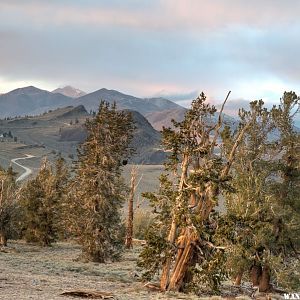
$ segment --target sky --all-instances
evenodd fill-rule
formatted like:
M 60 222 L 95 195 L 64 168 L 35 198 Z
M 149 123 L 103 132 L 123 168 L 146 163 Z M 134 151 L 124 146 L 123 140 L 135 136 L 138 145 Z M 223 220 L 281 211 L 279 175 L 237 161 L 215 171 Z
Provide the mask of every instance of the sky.
M 277 102 L 284 91 L 292 90 L 300 94 L 300 61 L 299 57 L 300 41 L 300 0 L 106 0 L 0 0 L 0 93 L 4 93 L 16 88 L 30 85 L 49 90 L 66 85 L 71 85 L 87 92 L 91 92 L 104 87 L 140 97 L 163 96 L 187 106 L 202 90 L 206 93 L 211 102 L 217 103 L 224 99 L 228 91 L 232 90 L 231 101 L 247 101 L 261 98 L 268 103 Z

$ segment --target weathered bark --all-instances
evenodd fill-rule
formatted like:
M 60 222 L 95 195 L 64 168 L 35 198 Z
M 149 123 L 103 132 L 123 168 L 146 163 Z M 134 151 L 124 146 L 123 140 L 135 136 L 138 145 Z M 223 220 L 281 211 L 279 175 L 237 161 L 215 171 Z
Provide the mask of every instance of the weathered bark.
M 7 236 L 5 232 L 4 231 L 0 231 L 0 246 L 7 246 Z
M 184 240 L 183 245 L 184 243 L 184 248 L 177 257 L 173 272 L 171 277 L 170 282 L 168 289 L 169 290 L 178 291 L 181 289 L 184 277 L 189 266 L 194 253 L 194 250 L 195 244 L 198 239 L 197 233 L 194 230 L 194 228 L 187 228 L 183 238 Z
M 182 170 L 181 177 L 178 189 L 179 193 L 175 209 L 173 212 L 172 217 L 172 221 L 171 226 L 167 240 L 169 244 L 174 244 L 176 236 L 177 226 L 177 222 L 176 217 L 177 211 L 181 203 L 182 192 L 184 187 L 184 184 L 186 180 L 188 167 L 189 159 L 189 158 L 188 154 L 185 154 L 183 158 L 182 165 Z M 165 262 L 163 266 L 162 273 L 160 281 L 160 284 L 161 290 L 165 291 L 168 288 L 172 259 L 171 255 L 167 257 Z
M 259 284 L 259 292 L 266 292 L 270 291 L 271 287 L 270 282 L 270 267 L 267 265 L 266 265 L 263 267 L 262 274 Z
M 241 284 L 242 277 L 243 275 L 243 271 L 242 270 L 236 275 L 234 283 L 235 286 L 240 286 Z
M 131 176 L 130 193 L 128 203 L 128 210 L 127 229 L 125 243 L 125 247 L 128 249 L 132 248 L 133 230 L 133 221 L 134 215 L 133 206 L 135 189 L 136 181 L 136 167 L 133 167 L 131 172 Z
M 262 274 L 262 269 L 260 265 L 254 265 L 251 267 L 250 274 L 252 284 L 254 287 L 259 286 L 259 284 Z

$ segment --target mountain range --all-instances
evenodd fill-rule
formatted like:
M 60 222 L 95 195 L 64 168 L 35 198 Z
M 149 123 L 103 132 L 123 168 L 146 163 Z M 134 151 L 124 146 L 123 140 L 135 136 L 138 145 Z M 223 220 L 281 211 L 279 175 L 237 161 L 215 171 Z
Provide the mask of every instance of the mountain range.
M 97 110 L 101 99 L 111 103 L 116 102 L 118 109 L 124 109 L 134 110 L 144 115 L 165 110 L 180 109 L 184 110 L 184 108 L 169 100 L 162 98 L 140 98 L 124 94 L 120 92 L 103 88 L 91 93 L 87 94 L 77 89 L 68 86 L 64 88 L 54 90 L 53 92 L 39 89 L 33 86 L 27 86 L 29 87 L 19 88 L 8 93 L 0 95 L 0 118 L 30 115 L 37 115 L 53 109 L 69 106 L 73 106 L 84 105 L 84 106 L 88 112 Z

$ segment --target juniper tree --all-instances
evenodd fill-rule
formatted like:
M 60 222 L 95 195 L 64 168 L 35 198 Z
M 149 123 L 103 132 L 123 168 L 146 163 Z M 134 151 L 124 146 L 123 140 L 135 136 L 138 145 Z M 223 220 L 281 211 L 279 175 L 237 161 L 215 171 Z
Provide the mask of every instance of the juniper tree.
M 134 127 L 132 122 L 132 118 L 130 113 L 122 111 L 118 111 L 115 104 L 111 104 L 101 101 L 98 112 L 93 119 L 88 119 L 85 124 L 88 135 L 87 140 L 79 147 L 78 154 L 78 161 L 75 169 L 76 173 L 74 178 L 70 185 L 70 190 L 68 208 L 70 212 L 69 219 L 69 229 L 77 238 L 82 247 L 82 254 L 85 259 L 100 262 L 117 259 L 119 256 L 124 243 L 123 236 L 121 235 L 122 229 L 120 210 L 126 198 L 126 190 L 124 182 L 121 175 L 122 167 L 122 160 L 130 155 L 130 151 L 129 144 L 131 140 Z
M 15 175 L 16 175 L 13 171 L 11 166 L 6 170 L 0 168 L 0 246 L 7 246 L 7 240 L 12 232 L 13 230 L 13 222 L 16 212 L 17 204 L 16 200 L 17 194 L 17 187 L 15 181 Z
M 230 167 L 234 159 L 236 150 L 248 125 L 241 125 L 235 136 L 235 141 L 232 145 L 228 159 L 222 160 L 216 153 L 216 148 L 223 122 L 222 113 L 227 97 L 219 114 L 219 119 L 215 119 L 216 108 L 206 102 L 206 96 L 202 93 L 197 99 L 192 102 L 192 107 L 187 112 L 183 121 L 178 123 L 173 120 L 174 128 L 162 128 L 163 144 L 166 150 L 170 153 L 168 162 L 165 166 L 165 172 L 160 178 L 160 190 L 156 193 L 147 193 L 143 195 L 149 199 L 156 215 L 155 219 L 148 232 L 147 245 L 141 254 L 139 263 L 146 271 L 145 275 L 148 279 L 154 276 L 156 272 L 160 272 L 160 285 L 162 290 L 183 290 L 193 284 L 201 284 L 216 289 L 225 274 L 220 268 L 223 258 L 222 249 L 214 244 L 213 236 L 217 227 L 218 217 L 215 209 L 218 204 L 218 196 L 222 191 L 230 189 L 229 178 Z
M 23 212 L 23 234 L 27 242 L 31 242 L 38 243 L 44 246 L 48 246 L 57 239 L 58 228 L 59 224 L 57 215 L 58 211 L 58 196 L 60 192 L 59 188 L 60 188 L 55 175 L 51 166 L 47 159 L 44 160 L 36 177 L 28 181 L 22 190 L 21 203 L 20 202 Z
M 277 283 L 289 287 L 296 287 L 298 274 L 297 267 L 297 252 L 299 248 L 299 232 L 300 228 L 299 201 L 299 134 L 294 129 L 292 115 L 299 101 L 295 93 L 284 93 L 280 106 L 269 111 L 264 108 L 262 101 L 255 101 L 251 103 L 251 110 L 247 112 L 242 110 L 240 115 L 244 119 L 248 119 L 250 125 L 239 148 L 233 166 L 234 170 L 233 185 L 235 192 L 226 195 L 227 211 L 218 229 L 220 241 L 227 246 L 226 250 L 227 258 L 226 267 L 235 276 L 239 285 L 243 274 L 250 272 L 250 276 L 253 284 L 259 286 L 260 291 L 266 291 L 270 289 L 270 279 L 272 275 Z M 224 150 L 233 143 L 228 129 L 223 132 L 224 144 Z

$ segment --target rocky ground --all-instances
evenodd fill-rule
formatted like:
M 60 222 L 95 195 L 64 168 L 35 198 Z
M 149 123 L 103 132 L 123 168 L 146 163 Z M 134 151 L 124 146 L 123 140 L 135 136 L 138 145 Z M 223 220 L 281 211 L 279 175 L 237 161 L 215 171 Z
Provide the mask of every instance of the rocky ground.
M 81 252 L 79 246 L 73 243 L 58 243 L 51 247 L 47 248 L 42 248 L 38 246 L 25 244 L 23 241 L 14 241 L 9 243 L 8 247 L 1 249 L 0 256 L 0 299 L 16 300 L 29 299 L 44 300 L 59 299 L 74 299 L 69 297 L 61 295 L 62 293 L 76 290 L 95 291 L 105 292 L 113 299 L 123 300 L 158 299 L 250 299 L 250 297 L 264 299 L 281 299 L 280 295 L 263 295 L 251 294 L 248 289 L 241 290 L 233 287 L 225 289 L 222 296 L 206 297 L 201 297 L 193 295 L 186 295 L 178 293 L 162 293 L 146 288 L 145 283 L 141 282 L 138 271 L 136 268 L 136 261 L 139 251 L 138 247 L 126 252 L 121 261 L 113 263 L 104 264 L 92 263 L 85 263 L 76 260 Z M 81 297 L 75 299 L 85 299 Z

